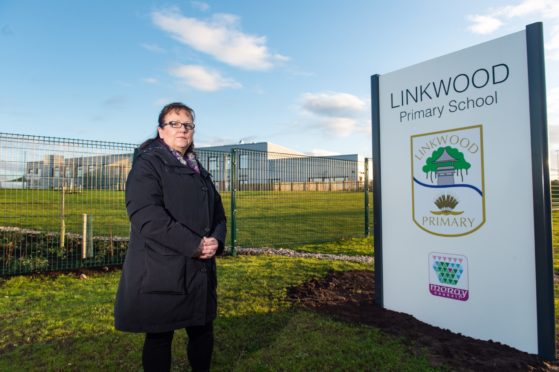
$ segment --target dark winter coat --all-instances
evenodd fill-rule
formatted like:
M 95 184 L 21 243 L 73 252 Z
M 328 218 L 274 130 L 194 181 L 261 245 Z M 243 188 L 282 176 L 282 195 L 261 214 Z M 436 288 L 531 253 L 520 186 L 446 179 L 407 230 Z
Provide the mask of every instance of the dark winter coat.
M 191 258 L 197 254 L 202 237 L 215 237 L 219 243 L 218 255 L 223 251 L 226 229 L 226 219 L 220 196 L 216 190 L 207 171 L 200 166 L 200 175 L 187 166 L 182 165 L 160 141 L 155 141 L 136 156 L 126 184 L 126 206 L 131 225 L 130 240 L 124 263 L 115 303 L 115 328 L 122 331 L 157 333 L 197 325 L 202 325 L 215 319 L 217 306 L 216 289 L 217 282 L 215 258 L 204 260 Z

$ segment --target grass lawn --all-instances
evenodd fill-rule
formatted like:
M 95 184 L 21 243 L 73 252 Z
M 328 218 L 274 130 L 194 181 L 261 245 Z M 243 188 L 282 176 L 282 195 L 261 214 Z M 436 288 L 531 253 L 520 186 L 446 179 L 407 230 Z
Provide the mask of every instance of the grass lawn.
M 364 236 L 364 193 L 343 191 L 323 192 L 306 191 L 302 192 L 262 192 L 244 191 L 237 193 L 237 245 L 247 247 L 292 247 L 302 244 L 332 241 Z M 127 237 L 129 233 L 129 225 L 124 203 L 124 191 L 104 190 L 85 190 L 78 193 L 68 193 L 64 195 L 64 220 L 67 233 L 82 234 L 83 214 L 87 214 L 93 218 L 93 236 L 118 236 Z M 58 190 L 30 190 L 0 189 L 0 226 L 12 226 L 48 232 L 60 233 L 62 209 L 62 192 Z M 223 193 L 222 197 L 228 220 L 231 221 L 231 204 L 230 193 Z M 372 207 L 369 218 L 372 224 Z
M 324 316 L 293 308 L 285 300 L 286 289 L 313 277 L 322 276 L 329 270 L 372 269 L 364 264 L 322 260 L 261 256 L 242 256 L 237 258 L 227 257 L 218 259 L 219 275 L 219 316 L 215 324 L 216 341 L 213 366 L 215 370 L 295 370 L 407 370 L 412 371 L 431 370 L 425 358 L 411 355 L 403 344 L 394 338 L 383 335 L 371 327 L 350 325 Z M 134 371 L 141 370 L 141 355 L 142 335 L 117 332 L 113 329 L 112 318 L 113 302 L 120 272 L 94 275 L 82 280 L 70 275 L 29 277 L 18 276 L 0 282 L 0 371 L 57 370 L 117 370 Z M 187 366 L 184 344 L 186 338 L 183 331 L 178 331 L 174 340 L 173 370 L 183 371 Z
M 425 358 L 411 355 L 401 341 L 381 334 L 371 327 L 346 324 L 314 313 L 292 308 L 284 299 L 288 287 L 324 274 L 329 270 L 372 269 L 369 265 L 336 261 L 264 256 L 241 256 L 219 258 L 219 316 L 215 323 L 216 343 L 213 366 L 215 370 L 431 370 Z M 142 335 L 116 332 L 112 325 L 113 303 L 120 272 L 95 275 L 81 281 L 72 275 L 27 277 L 19 276 L 0 280 L 0 371 L 56 370 L 141 370 L 141 355 Z M 294 193 L 284 192 L 276 196 L 271 193 L 248 193 L 239 198 L 239 226 L 252 226 L 252 232 L 239 230 L 239 242 L 260 242 L 271 241 L 292 230 L 295 236 L 309 238 L 323 231 L 324 240 L 342 226 L 340 221 L 358 214 L 361 193 L 338 193 L 345 204 L 332 199 L 333 193 Z M 296 245 L 296 250 L 325 253 L 372 255 L 372 239 L 339 236 L 331 242 Z M 175 335 L 173 370 L 183 370 L 187 368 L 184 331 Z M 13 221 L 26 221 L 17 204 L 8 204 L 23 195 L 7 197 L 6 190 L 0 190 L 0 207 L 6 209 L 4 216 L 12 214 Z M 553 222 L 554 272 L 559 275 L 559 210 L 552 213 Z M 94 201 L 106 200 L 91 213 L 100 213 L 119 206 L 122 200 L 90 195 Z M 559 324 L 559 286 L 555 284 L 556 324 Z M 58 225 L 50 221 L 56 212 L 44 219 L 41 228 Z M 324 226 L 313 220 L 311 211 L 322 215 Z M 35 190 L 25 198 L 41 198 L 41 190 Z M 121 210 L 119 215 L 113 215 L 114 221 L 127 221 Z M 340 220 L 332 220 L 334 214 L 340 215 Z M 224 195 L 227 210 L 229 195 Z M 48 208 L 55 210 L 56 200 Z M 328 212 L 334 206 L 339 213 Z M 300 226 L 303 220 L 307 226 Z
M 374 252 L 373 247 L 373 237 L 367 238 L 353 238 L 323 243 L 305 244 L 294 247 L 294 250 L 312 253 L 323 253 L 345 255 L 354 256 L 352 255 L 373 256 Z
M 552 240 L 554 251 L 554 255 L 553 259 L 554 259 L 553 265 L 555 274 L 559 276 L 559 210 L 557 210 L 552 212 Z

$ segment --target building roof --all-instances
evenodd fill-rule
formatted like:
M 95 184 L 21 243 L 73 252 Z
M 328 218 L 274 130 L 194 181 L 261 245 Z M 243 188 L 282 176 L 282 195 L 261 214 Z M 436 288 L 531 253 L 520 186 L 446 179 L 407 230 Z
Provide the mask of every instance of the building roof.
M 232 148 L 272 153 L 303 156 L 307 157 L 309 155 L 302 152 L 269 142 L 254 142 L 252 143 L 244 143 L 214 146 L 210 146 L 198 147 L 199 150 L 229 152 Z M 341 154 L 339 155 L 335 155 L 313 156 L 313 157 L 333 159 L 357 161 L 363 161 L 364 157 L 357 154 Z
M 268 142 L 254 142 L 252 143 L 246 143 L 232 144 L 216 146 L 209 146 L 199 147 L 200 150 L 215 151 L 229 152 L 232 148 L 238 149 L 242 149 L 265 152 L 274 153 L 290 154 L 295 155 L 305 155 L 304 153 L 282 146 L 278 145 Z

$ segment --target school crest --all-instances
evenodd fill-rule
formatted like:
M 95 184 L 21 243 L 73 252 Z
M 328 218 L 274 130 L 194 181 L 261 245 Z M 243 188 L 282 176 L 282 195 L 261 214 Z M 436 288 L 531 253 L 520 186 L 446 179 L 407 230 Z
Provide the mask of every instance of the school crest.
M 479 229 L 485 222 L 485 204 L 483 158 L 483 146 L 482 125 L 415 135 L 411 137 L 412 191 L 412 213 L 414 222 L 418 227 L 431 234 L 451 237 L 467 235 Z

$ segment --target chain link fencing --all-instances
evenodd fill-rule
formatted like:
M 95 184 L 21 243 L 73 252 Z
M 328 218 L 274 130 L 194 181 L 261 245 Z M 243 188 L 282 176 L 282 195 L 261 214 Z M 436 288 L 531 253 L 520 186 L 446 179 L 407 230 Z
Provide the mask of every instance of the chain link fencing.
M 127 247 L 130 227 L 124 203 L 126 179 L 131 167 L 135 144 L 120 143 L 0 133 L 0 275 L 12 275 L 25 273 L 118 265 L 123 262 Z M 360 161 L 354 156 L 331 158 L 264 152 L 235 148 L 228 152 L 197 150 L 199 160 L 210 173 L 222 197 L 228 220 L 228 247 L 234 254 L 236 247 L 286 247 L 366 236 L 370 232 L 369 180 L 368 160 Z

